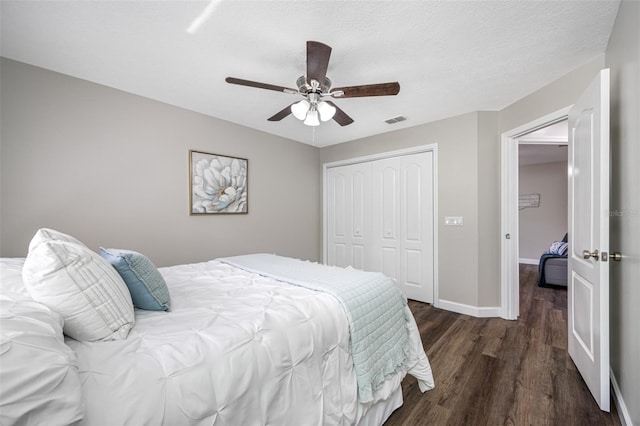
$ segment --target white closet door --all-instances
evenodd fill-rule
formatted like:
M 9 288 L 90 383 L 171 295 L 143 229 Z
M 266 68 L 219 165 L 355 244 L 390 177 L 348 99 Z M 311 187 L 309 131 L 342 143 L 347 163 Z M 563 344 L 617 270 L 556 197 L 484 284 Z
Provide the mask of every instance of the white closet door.
M 348 267 L 381 272 L 393 279 L 408 298 L 433 304 L 434 268 L 434 196 L 433 153 L 429 151 L 350 165 L 328 168 L 326 177 L 327 193 L 327 264 Z
M 370 184 L 370 163 L 364 163 L 331 168 L 327 170 L 328 199 L 328 263 L 342 267 L 351 266 L 358 269 L 367 270 L 368 249 L 367 240 L 369 236 L 371 226 L 366 214 L 371 210 Z
M 397 283 L 402 282 L 401 265 L 401 255 L 400 218 L 401 212 L 400 193 L 401 171 L 399 158 L 389 158 L 372 162 L 373 187 L 371 216 L 373 228 L 373 237 L 371 243 L 371 255 L 370 270 L 381 272 L 391 278 Z
M 428 303 L 433 303 L 433 259 L 434 253 L 433 240 L 433 158 L 431 152 L 421 153 L 374 161 L 372 165 L 373 183 L 374 189 L 372 211 L 373 233 L 371 270 L 379 271 L 395 280 L 408 298 Z
M 401 181 L 400 199 L 402 215 L 400 235 L 401 240 L 400 261 L 401 279 L 400 283 L 404 293 L 408 298 L 428 303 L 433 303 L 434 267 L 433 263 L 434 255 L 434 232 L 433 155 L 432 151 L 400 158 Z

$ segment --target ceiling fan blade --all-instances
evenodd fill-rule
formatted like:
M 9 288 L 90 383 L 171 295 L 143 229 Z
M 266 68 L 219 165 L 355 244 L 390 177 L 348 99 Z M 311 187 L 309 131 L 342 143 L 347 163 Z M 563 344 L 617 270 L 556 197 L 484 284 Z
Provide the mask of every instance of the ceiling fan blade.
M 343 92 L 343 95 L 336 95 L 335 97 L 345 98 L 356 97 L 383 96 L 397 95 L 400 90 L 400 86 L 398 82 L 389 82 L 391 83 L 386 83 L 366 85 L 352 86 L 332 89 L 331 93 L 339 92 Z
M 339 125 L 344 126 L 348 125 L 354 122 L 354 120 L 349 116 L 334 103 L 330 101 L 325 101 L 329 104 L 336 108 L 336 111 L 333 117 L 333 120 L 337 122 Z
M 328 67 L 331 51 L 331 47 L 322 43 L 314 41 L 307 41 L 307 71 L 306 75 L 308 84 L 311 84 L 311 80 L 315 80 L 321 84 L 324 84 Z
M 292 113 L 291 109 L 291 105 L 289 105 L 277 113 L 272 116 L 273 117 L 268 118 L 268 121 L 279 121 L 286 117 Z
M 231 77 L 227 77 L 225 80 L 227 83 L 258 88 L 270 90 L 287 93 L 297 94 L 298 90 L 285 87 L 247 80 Z

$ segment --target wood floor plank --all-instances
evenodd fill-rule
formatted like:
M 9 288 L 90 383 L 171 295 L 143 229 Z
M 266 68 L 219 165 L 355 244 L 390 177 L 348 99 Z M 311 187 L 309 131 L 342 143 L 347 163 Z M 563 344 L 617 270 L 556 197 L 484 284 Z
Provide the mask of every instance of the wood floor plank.
M 600 411 L 567 352 L 567 307 L 566 288 L 542 288 L 537 286 L 537 265 L 520 265 L 520 316 L 518 320 L 508 321 L 497 318 L 475 318 L 434 308 L 430 305 L 410 300 L 409 305 L 414 315 L 433 370 L 436 388 L 423 394 L 419 391 L 416 379 L 408 375 L 403 381 L 404 405 L 394 412 L 385 426 L 412 425 L 507 425 L 618 426 L 620 422 L 613 403 L 611 414 Z

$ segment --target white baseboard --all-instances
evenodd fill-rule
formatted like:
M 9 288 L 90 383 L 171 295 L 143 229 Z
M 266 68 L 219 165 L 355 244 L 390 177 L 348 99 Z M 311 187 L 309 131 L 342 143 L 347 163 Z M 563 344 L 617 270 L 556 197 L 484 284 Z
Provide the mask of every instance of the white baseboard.
M 450 311 L 480 318 L 491 317 L 500 317 L 501 309 L 500 307 L 480 307 L 458 303 L 440 299 L 437 306 L 439 308 Z
M 611 385 L 613 392 L 613 399 L 617 409 L 622 426 L 633 426 L 631 419 L 630 414 L 622 396 L 621 391 L 612 370 L 610 370 L 610 377 Z
M 519 262 L 520 264 L 539 265 L 539 259 L 535 259 L 519 258 Z

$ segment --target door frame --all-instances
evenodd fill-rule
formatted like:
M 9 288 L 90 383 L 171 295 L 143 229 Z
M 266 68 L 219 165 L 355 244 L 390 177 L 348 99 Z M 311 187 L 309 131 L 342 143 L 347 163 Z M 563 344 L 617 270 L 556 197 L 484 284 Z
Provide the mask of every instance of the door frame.
M 343 166 L 401 156 L 421 153 L 424 152 L 432 152 L 433 158 L 433 268 L 433 307 L 439 307 L 438 290 L 438 215 L 438 144 L 431 144 L 423 145 L 397 150 L 329 162 L 322 165 L 322 262 L 326 264 L 328 257 L 328 215 L 327 208 L 328 204 L 327 177 L 327 169 L 334 167 Z
M 571 105 L 503 133 L 501 137 L 501 270 L 501 303 L 500 316 L 505 319 L 516 320 L 519 315 L 519 247 L 518 188 L 519 184 L 518 177 L 518 151 L 519 138 L 529 133 L 567 119 Z

